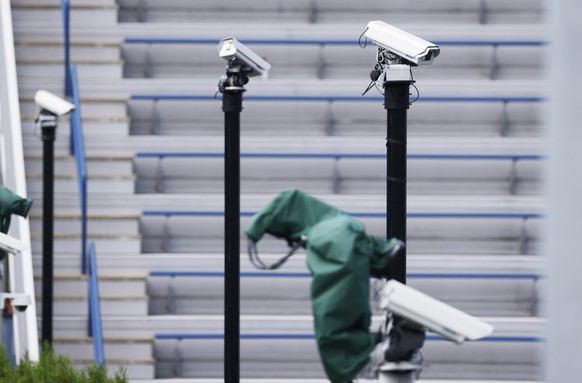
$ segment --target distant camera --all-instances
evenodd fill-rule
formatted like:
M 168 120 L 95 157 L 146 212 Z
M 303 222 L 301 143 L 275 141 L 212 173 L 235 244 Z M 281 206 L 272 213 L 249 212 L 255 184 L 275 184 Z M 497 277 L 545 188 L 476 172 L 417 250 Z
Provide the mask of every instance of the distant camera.
M 270 70 L 271 65 L 256 54 L 255 53 L 233 37 L 223 38 L 218 45 L 219 56 L 228 61 L 237 60 L 247 70 L 243 73 L 249 77 L 261 76 Z
M 0 293 L 0 309 L 5 309 L 7 299 L 13 307 L 19 312 L 23 312 L 32 304 L 32 300 L 30 296 L 26 294 L 12 293 Z
M 35 103 L 44 110 L 49 112 L 54 115 L 58 117 L 65 115 L 69 113 L 75 109 L 75 105 L 66 100 L 59 97 L 45 90 L 40 90 L 36 92 L 34 97 Z
M 434 59 L 440 54 L 440 48 L 436 45 L 432 43 L 384 22 L 380 21 L 371 21 L 368 24 L 364 35 L 369 38 L 378 46 L 414 65 L 424 65 L 431 64 Z

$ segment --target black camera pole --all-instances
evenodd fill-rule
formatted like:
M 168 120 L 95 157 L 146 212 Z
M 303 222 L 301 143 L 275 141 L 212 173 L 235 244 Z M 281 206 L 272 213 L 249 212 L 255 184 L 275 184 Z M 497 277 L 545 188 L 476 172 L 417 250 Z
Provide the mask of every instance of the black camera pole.
M 42 301 L 42 324 L 41 329 L 42 341 L 52 345 L 53 335 L 53 253 L 54 225 L 53 219 L 54 215 L 54 143 L 56 135 L 57 123 L 57 117 L 53 114 L 43 109 L 42 110 L 36 121 L 37 125 L 41 130 L 41 138 L 43 142 L 43 232 L 42 239 L 43 248 Z
M 225 320 L 224 341 L 224 383 L 238 383 L 240 379 L 240 114 L 242 110 L 242 96 L 245 91 L 244 85 L 248 82 L 248 78 L 243 72 L 243 67 L 235 62 L 230 62 L 227 68 L 226 76 L 222 77 L 219 83 L 219 90 L 223 95 L 223 110 L 225 117 L 225 210 L 224 216 L 225 224 L 225 236 L 224 303 Z
M 413 81 L 406 79 L 389 80 L 384 81 L 384 106 L 387 111 L 387 136 L 386 140 L 387 152 L 387 215 L 386 219 L 387 238 L 398 238 L 406 243 L 407 185 L 407 113 L 410 103 L 410 97 L 409 88 Z M 406 248 L 404 248 L 402 256 L 396 259 L 387 278 L 396 280 L 402 283 L 406 284 Z M 389 73 L 390 67 L 386 71 Z

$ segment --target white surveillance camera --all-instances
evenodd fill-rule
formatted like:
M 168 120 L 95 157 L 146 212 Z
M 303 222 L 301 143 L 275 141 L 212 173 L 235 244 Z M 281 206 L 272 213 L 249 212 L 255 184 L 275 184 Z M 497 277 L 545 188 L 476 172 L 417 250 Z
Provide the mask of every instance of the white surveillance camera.
M 13 254 L 17 254 L 21 252 L 26 248 L 23 242 L 15 238 L 0 232 L 0 249 L 8 252 Z
M 380 21 L 371 21 L 368 24 L 364 35 L 372 40 L 376 45 L 405 60 L 415 65 L 431 64 L 434 58 L 438 56 L 440 52 L 440 48 L 434 44 L 384 22 Z
M 36 92 L 34 98 L 36 104 L 43 109 L 58 117 L 65 115 L 69 113 L 75 109 L 75 105 L 45 90 L 40 90 Z
M 256 54 L 240 42 L 234 38 L 231 37 L 227 38 L 223 38 L 218 45 L 219 56 L 228 61 L 235 60 L 241 63 L 248 71 L 246 75 L 250 77 L 261 76 L 270 70 L 271 65 Z
M 493 326 L 483 321 L 410 287 L 395 280 L 389 280 L 380 293 L 380 307 L 412 321 L 458 344 L 463 343 L 466 339 L 473 340 L 489 336 L 493 331 Z
M 10 300 L 11 304 L 17 311 L 22 312 L 26 310 L 32 303 L 32 300 L 30 296 L 26 294 L 12 293 L 0 293 L 0 309 L 4 309 L 6 305 L 6 300 Z

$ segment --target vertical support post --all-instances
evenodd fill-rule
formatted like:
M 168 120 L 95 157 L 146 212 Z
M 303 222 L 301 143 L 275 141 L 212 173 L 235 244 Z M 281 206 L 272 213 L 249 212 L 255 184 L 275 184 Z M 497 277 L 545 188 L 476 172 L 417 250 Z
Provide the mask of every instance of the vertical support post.
M 64 83 L 65 90 L 65 94 L 68 98 L 72 96 L 72 88 L 70 66 L 70 0 L 62 0 L 62 12 L 63 18 L 64 40 L 64 59 L 65 63 L 64 67 L 65 71 L 65 85 Z
M 53 225 L 54 207 L 54 144 L 57 125 L 56 116 L 48 114 L 46 111 L 42 111 L 36 122 L 41 129 L 41 138 L 43 142 L 43 230 L 42 243 L 43 247 L 42 302 L 42 340 L 52 345 L 53 289 L 53 247 L 54 229 Z
M 406 188 L 407 172 L 407 111 L 409 107 L 409 89 L 411 81 L 397 80 L 399 81 L 385 81 L 384 86 L 385 95 L 384 106 L 387 111 L 387 176 L 386 180 L 387 188 L 387 238 L 395 237 L 406 242 L 406 234 L 407 192 Z M 387 277 L 389 279 L 395 279 L 402 283 L 406 283 L 406 253 L 396 260 Z
M 239 382 L 240 378 L 240 113 L 242 109 L 242 95 L 245 90 L 240 83 L 238 86 L 228 86 L 223 89 L 223 109 L 225 117 L 225 245 L 225 298 L 224 379 L 226 383 Z M 228 71 L 228 75 L 234 83 L 241 74 Z

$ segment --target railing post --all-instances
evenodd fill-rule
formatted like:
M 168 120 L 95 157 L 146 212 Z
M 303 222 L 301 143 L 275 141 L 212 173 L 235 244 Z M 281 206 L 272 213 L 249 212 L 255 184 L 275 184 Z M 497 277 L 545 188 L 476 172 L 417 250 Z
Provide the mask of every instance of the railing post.
M 163 184 L 164 177 L 163 173 L 163 169 L 162 167 L 165 156 L 162 155 L 158 157 L 158 158 L 156 170 L 155 181 L 155 191 L 159 193 L 163 193 L 164 189 Z
M 512 160 L 510 177 L 510 181 L 509 190 L 511 195 L 513 195 L 517 194 L 517 186 L 518 182 L 517 169 L 517 161 L 519 160 L 515 156 Z
M 101 315 L 99 295 L 99 289 L 97 275 L 97 267 L 95 247 L 94 243 L 89 244 L 89 274 L 88 283 L 89 289 L 88 293 L 89 297 L 89 324 L 88 332 L 89 336 L 93 338 L 95 364 L 99 366 L 104 366 L 105 362 L 102 338 L 102 330 Z
M 509 132 L 509 123 L 508 108 L 509 100 L 505 99 L 504 101 L 503 99 L 502 109 L 501 122 L 500 133 L 502 137 L 504 137 L 508 136 Z
M 497 52 L 498 50 L 498 44 L 493 44 L 493 48 L 490 67 L 490 79 L 493 80 L 497 79 L 499 76 L 499 65 Z
M 69 0 L 61 0 L 62 13 L 63 17 L 64 41 L 64 55 L 65 85 L 64 83 L 65 90 L 65 94 L 68 98 L 72 96 L 72 90 L 70 70 L 70 27 L 69 23 L 70 19 L 70 4 Z
M 168 214 L 169 215 L 165 215 L 163 226 L 162 238 L 161 249 L 164 252 L 171 252 L 170 239 L 169 225 L 170 215 Z

